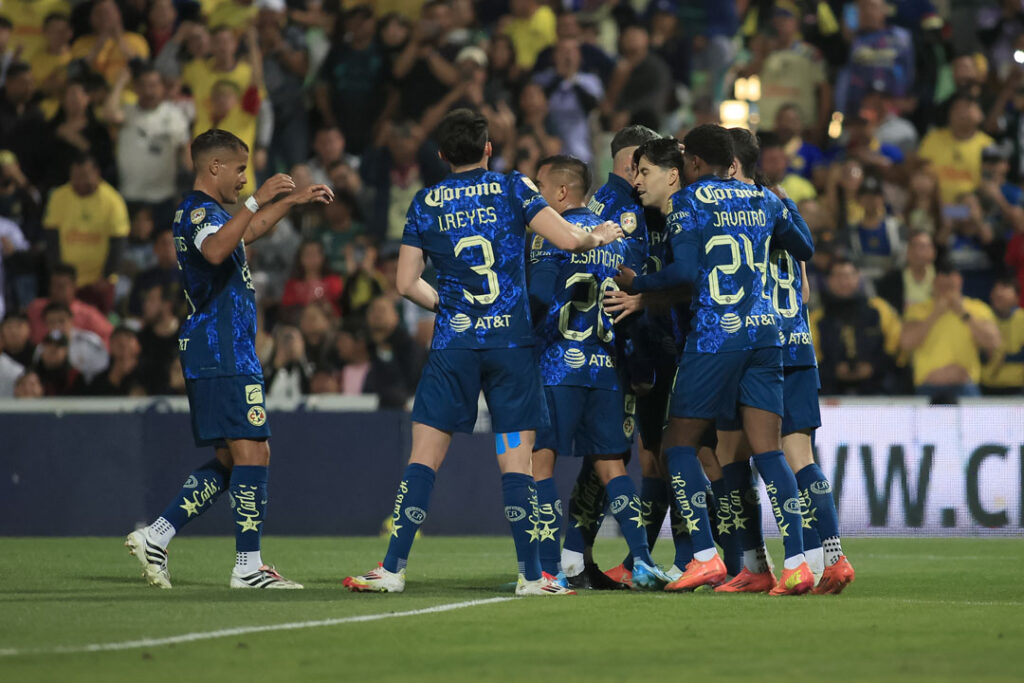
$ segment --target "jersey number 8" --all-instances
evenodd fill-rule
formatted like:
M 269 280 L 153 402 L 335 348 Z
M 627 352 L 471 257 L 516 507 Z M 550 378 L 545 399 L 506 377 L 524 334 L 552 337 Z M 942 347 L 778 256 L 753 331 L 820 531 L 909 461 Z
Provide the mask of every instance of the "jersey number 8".
M 559 330 L 565 339 L 572 341 L 581 342 L 590 337 L 594 332 L 596 326 L 596 333 L 601 342 L 610 342 L 613 336 L 613 329 L 605 321 L 606 315 L 603 304 L 605 292 L 619 289 L 612 278 L 606 278 L 598 285 L 597 277 L 590 273 L 576 273 L 566 280 L 565 288 L 569 289 L 578 284 L 586 284 L 586 298 L 582 301 L 571 300 L 562 306 L 559 315 Z M 598 306 L 596 325 L 590 325 L 582 330 L 574 330 L 569 328 L 569 320 L 573 308 L 581 314 L 585 314 L 591 310 Z
M 788 252 L 782 249 L 773 251 L 771 261 L 771 272 L 774 282 L 772 293 L 772 301 L 774 307 L 783 318 L 794 318 L 800 311 L 800 304 L 795 286 L 796 280 L 796 268 L 798 267 Z M 780 299 L 784 296 L 784 302 Z M 784 264 L 784 268 L 779 267 Z

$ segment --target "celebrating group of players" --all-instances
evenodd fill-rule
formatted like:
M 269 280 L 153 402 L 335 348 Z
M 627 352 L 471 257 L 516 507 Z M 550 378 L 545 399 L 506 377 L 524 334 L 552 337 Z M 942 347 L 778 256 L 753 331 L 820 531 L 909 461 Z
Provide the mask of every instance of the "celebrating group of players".
M 491 415 L 506 514 L 518 559 L 517 595 L 566 595 L 578 589 L 634 588 L 685 591 L 709 586 L 720 592 L 838 593 L 855 578 L 840 544 L 831 486 L 812 458 L 811 435 L 819 425 L 817 372 L 807 323 L 801 263 L 813 255 L 812 236 L 793 203 L 754 181 L 759 150 L 751 132 L 706 124 L 691 131 L 681 145 L 641 126 L 629 126 L 612 139 L 613 171 L 589 201 L 590 170 L 575 157 L 557 156 L 540 161 L 535 179 L 489 171 L 488 123 L 480 114 L 458 109 L 448 114 L 434 133 L 442 156 L 454 171 L 444 181 L 419 193 L 410 207 L 399 259 L 397 284 L 400 294 L 436 314 L 432 350 L 419 384 L 412 413 L 412 450 L 393 508 L 388 551 L 378 568 L 342 581 L 352 591 L 402 592 L 410 548 L 428 512 L 433 483 L 455 431 L 472 432 L 481 390 Z M 296 202 L 331 201 L 330 189 L 319 185 L 297 194 L 285 175 L 272 178 L 230 219 L 219 204 L 236 202 L 244 179 L 244 144 L 214 130 L 195 140 L 196 188 L 176 215 L 175 234 L 192 316 L 183 328 L 181 348 L 197 445 L 215 445 L 217 457 L 194 472 L 160 518 L 126 539 L 151 584 L 170 588 L 166 546 L 180 527 L 209 507 L 220 492 L 230 490 L 237 529 L 233 587 L 299 588 L 259 558 L 259 542 L 266 503 L 267 430 L 260 369 L 250 363 L 255 307 L 242 242 L 258 238 Z M 591 548 L 606 508 L 615 516 L 629 549 L 626 561 L 604 575 L 593 562 Z M 751 460 L 763 481 L 785 547 L 784 567 L 777 581 L 764 545 L 759 500 Z M 580 472 L 564 517 L 552 470 L 558 456 L 581 456 Z M 676 559 L 668 571 L 655 564 L 649 553 L 670 511 Z M 625 469 L 636 431 L 644 479 L 638 491 Z M 422 278 L 427 256 L 437 272 L 437 289 Z

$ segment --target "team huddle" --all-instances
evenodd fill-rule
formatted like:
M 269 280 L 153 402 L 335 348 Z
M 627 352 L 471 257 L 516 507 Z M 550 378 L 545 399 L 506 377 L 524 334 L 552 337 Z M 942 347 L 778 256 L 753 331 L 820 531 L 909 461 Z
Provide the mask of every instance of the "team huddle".
M 806 316 L 803 263 L 814 254 L 810 232 L 793 202 L 755 181 L 759 149 L 750 131 L 704 124 L 677 143 L 639 125 L 621 130 L 612 141 L 613 171 L 589 201 L 590 169 L 575 157 L 557 156 L 540 161 L 535 179 L 487 170 L 490 148 L 486 119 L 472 111 L 450 112 L 434 132 L 441 156 L 453 169 L 446 180 L 417 194 L 409 210 L 398 263 L 398 293 L 436 314 L 431 353 L 417 389 L 412 414 L 412 450 L 393 508 L 387 553 L 377 568 L 342 581 L 352 591 L 402 592 L 410 549 L 428 513 L 433 484 L 455 432 L 472 432 L 482 390 L 492 419 L 504 506 L 518 561 L 517 595 L 570 595 L 581 589 L 693 590 L 709 586 L 718 592 L 839 593 L 855 576 L 842 550 L 830 484 L 813 460 L 812 434 L 819 425 L 817 369 Z M 220 205 L 236 202 L 244 181 L 246 146 L 229 134 L 214 129 L 193 142 L 197 184 L 176 215 L 174 229 L 191 314 L 180 343 L 197 445 L 214 445 L 217 457 L 194 472 L 160 517 L 125 540 L 150 584 L 170 588 L 166 546 L 177 531 L 229 489 L 236 526 L 236 565 L 229 585 L 240 588 L 302 588 L 262 562 L 259 551 L 266 501 L 269 452 L 261 370 L 254 360 L 255 304 L 242 244 L 264 235 L 294 204 L 333 199 L 325 185 L 296 192 L 287 175 L 270 178 L 232 219 Z M 590 552 L 607 509 L 616 518 L 629 551 L 621 565 L 601 573 Z M 762 480 L 785 548 L 784 566 L 777 580 L 762 535 L 760 502 L 752 464 Z M 581 468 L 564 514 L 553 474 L 558 456 L 578 457 Z M 667 514 L 671 517 L 675 559 L 669 570 L 657 566 L 650 555 Z M 625 470 L 636 438 L 643 478 L 639 490 Z M 422 278 L 428 257 L 436 273 L 436 288 Z

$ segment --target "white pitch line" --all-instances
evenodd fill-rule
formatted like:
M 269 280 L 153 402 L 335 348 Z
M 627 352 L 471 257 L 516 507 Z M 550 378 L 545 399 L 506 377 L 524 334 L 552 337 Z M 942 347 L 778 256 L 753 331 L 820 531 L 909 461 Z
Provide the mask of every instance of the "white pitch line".
M 0 649 L 0 657 L 7 656 L 51 654 L 70 654 L 125 650 L 168 645 L 257 633 L 315 628 L 445 612 L 466 608 L 510 601 L 516 599 L 509 597 L 494 598 L 443 604 L 421 609 L 398 612 L 370 614 L 319 620 L 254 626 L 246 626 L 202 632 L 196 632 L 160 638 L 148 638 L 121 642 L 88 644 L 79 646 L 60 646 L 52 648 L 26 649 L 10 648 Z

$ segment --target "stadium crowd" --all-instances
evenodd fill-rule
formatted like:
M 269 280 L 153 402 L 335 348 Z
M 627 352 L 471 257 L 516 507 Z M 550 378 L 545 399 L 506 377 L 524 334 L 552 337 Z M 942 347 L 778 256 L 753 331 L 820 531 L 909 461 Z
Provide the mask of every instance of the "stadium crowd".
M 413 196 L 448 173 L 430 136 L 443 115 L 455 107 L 474 107 L 490 122 L 493 170 L 535 174 L 537 160 L 560 151 L 585 160 L 600 179 L 611 169 L 608 141 L 622 127 L 637 122 L 678 138 L 702 122 L 749 126 L 760 133 L 762 174 L 794 199 L 815 235 L 816 254 L 808 266 L 812 324 L 824 395 L 921 393 L 942 400 L 979 393 L 1021 394 L 1024 373 L 1024 4 L 1011 0 L 957 4 L 941 12 L 930 3 L 821 0 L 692 0 L 381 0 L 369 3 L 310 0 L 6 0 L 0 10 L 0 397 L 184 394 L 176 334 L 184 311 L 171 223 L 175 205 L 190 182 L 189 140 L 212 126 L 232 131 L 251 147 L 249 192 L 273 172 L 289 172 L 299 187 L 325 182 L 336 190 L 332 205 L 302 207 L 247 252 L 261 315 L 257 342 L 270 398 L 330 393 L 379 395 L 383 406 L 402 407 L 412 395 L 429 346 L 432 318 L 396 293 L 397 248 Z

